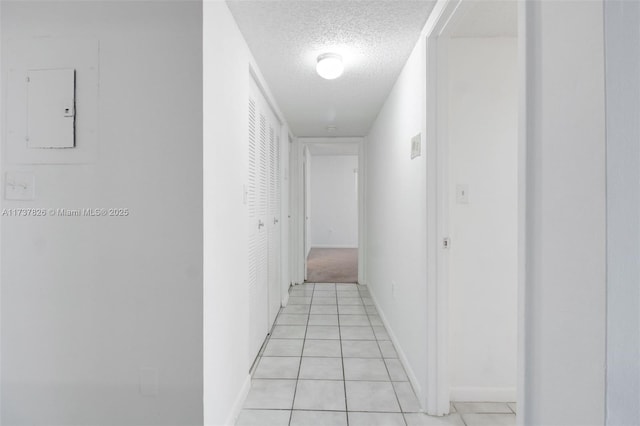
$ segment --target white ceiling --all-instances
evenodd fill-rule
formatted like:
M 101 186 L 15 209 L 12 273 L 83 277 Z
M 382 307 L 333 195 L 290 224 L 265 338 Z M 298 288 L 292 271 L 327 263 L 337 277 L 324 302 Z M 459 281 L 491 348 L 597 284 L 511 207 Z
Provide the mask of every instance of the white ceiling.
M 469 5 L 455 24 L 455 28 L 452 32 L 452 37 L 517 37 L 517 0 L 501 0 L 497 1 L 483 0 L 476 0 L 468 3 Z
M 417 40 L 435 1 L 409 1 L 405 0 L 363 1 L 330 0 L 322 1 L 293 0 L 283 1 L 247 1 L 231 0 L 227 3 L 287 121 L 296 136 L 366 136 Z M 340 53 L 344 58 L 345 71 L 342 77 L 332 81 L 324 80 L 315 73 L 316 56 L 326 52 Z M 338 126 L 335 131 L 327 132 L 328 125 Z
M 335 143 L 312 143 L 307 145 L 312 156 L 354 156 L 358 155 L 359 151 L 359 145 L 356 143 L 340 142 Z

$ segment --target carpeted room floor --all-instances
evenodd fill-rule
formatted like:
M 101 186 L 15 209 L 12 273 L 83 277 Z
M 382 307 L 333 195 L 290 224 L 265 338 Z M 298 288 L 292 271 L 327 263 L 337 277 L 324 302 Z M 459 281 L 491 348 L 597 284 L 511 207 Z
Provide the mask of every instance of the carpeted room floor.
M 358 248 L 312 248 L 307 259 L 307 281 L 315 283 L 357 283 L 358 277 Z

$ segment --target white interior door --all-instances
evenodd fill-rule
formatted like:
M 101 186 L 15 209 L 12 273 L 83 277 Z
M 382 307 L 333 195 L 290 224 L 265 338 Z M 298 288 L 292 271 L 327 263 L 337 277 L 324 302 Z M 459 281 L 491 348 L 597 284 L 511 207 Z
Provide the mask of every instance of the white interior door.
M 278 127 L 274 128 L 269 126 L 269 207 L 267 227 L 268 229 L 268 285 L 269 325 L 274 322 L 280 307 L 280 242 L 281 238 L 280 231 L 280 203 L 281 199 L 280 184 L 280 138 L 278 134 Z
M 266 122 L 263 115 L 258 111 L 256 99 L 252 96 L 249 102 L 249 157 L 247 199 L 249 222 L 249 263 L 250 321 L 250 349 L 252 354 L 257 354 L 264 338 L 268 332 L 267 309 L 266 252 L 266 230 L 264 226 L 266 218 L 266 196 L 265 192 L 266 180 L 266 141 L 265 132 Z
M 280 167 L 279 140 L 280 124 L 255 82 L 252 78 L 249 103 L 248 173 L 247 199 L 249 223 L 249 254 L 250 328 L 250 348 L 253 354 L 257 354 L 273 323 L 279 309 L 280 299 L 279 277 L 280 273 L 279 263 L 280 255 Z

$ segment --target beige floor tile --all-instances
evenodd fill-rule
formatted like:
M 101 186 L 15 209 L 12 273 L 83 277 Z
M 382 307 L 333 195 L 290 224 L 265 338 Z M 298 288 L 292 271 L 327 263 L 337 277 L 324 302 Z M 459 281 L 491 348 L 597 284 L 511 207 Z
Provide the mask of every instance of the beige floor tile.
M 299 380 L 296 390 L 293 408 L 297 410 L 319 410 L 346 411 L 345 400 L 344 381 L 314 380 Z
M 263 426 L 267 425 L 274 426 L 288 426 L 291 413 L 290 410 L 242 410 L 234 426 Z
M 347 426 L 347 416 L 346 412 L 318 411 L 307 411 L 293 410 L 291 418 L 291 426 Z

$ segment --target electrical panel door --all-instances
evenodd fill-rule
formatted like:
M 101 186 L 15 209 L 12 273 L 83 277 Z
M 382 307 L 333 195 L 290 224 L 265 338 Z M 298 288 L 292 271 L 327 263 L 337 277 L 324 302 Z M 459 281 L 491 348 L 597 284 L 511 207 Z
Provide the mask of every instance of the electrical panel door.
M 50 70 L 29 70 L 27 76 L 27 148 L 73 148 L 75 144 L 75 69 L 52 69 Z

